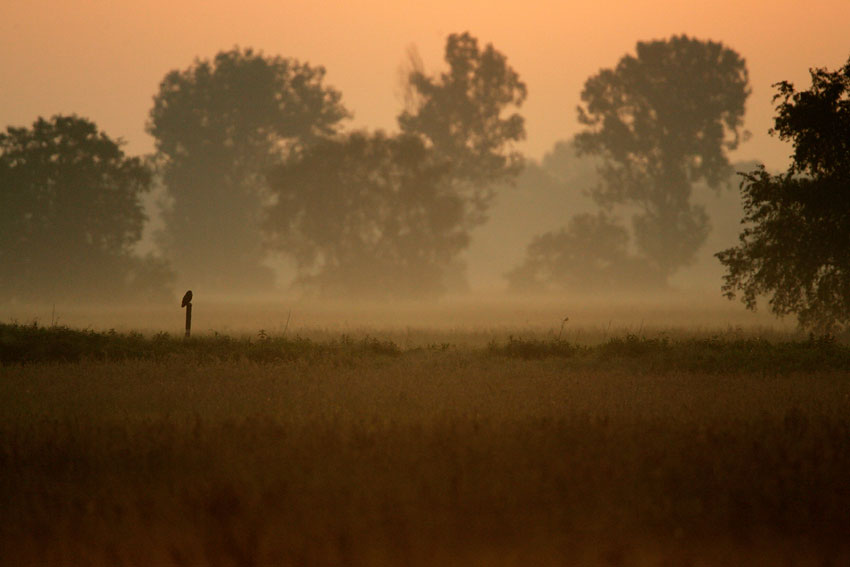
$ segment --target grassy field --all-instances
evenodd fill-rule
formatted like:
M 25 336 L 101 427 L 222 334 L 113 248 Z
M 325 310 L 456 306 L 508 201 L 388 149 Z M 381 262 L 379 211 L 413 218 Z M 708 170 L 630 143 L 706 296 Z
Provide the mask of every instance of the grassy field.
M 338 335 L 253 333 L 245 336 L 204 335 L 187 341 L 164 334 L 104 333 L 27 325 L 0 325 L 0 565 L 671 565 L 847 565 L 850 561 L 850 348 L 838 340 L 756 336 L 748 332 L 616 334 L 584 341 L 538 333 L 514 335 L 415 332 Z

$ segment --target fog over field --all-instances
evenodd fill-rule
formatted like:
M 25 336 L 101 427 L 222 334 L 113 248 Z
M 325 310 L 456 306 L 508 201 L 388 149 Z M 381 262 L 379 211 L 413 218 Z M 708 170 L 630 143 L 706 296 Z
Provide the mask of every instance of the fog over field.
M 846 2 L 823 1 L 811 9 L 759 2 L 700 5 L 656 0 L 652 7 L 498 2 L 498 6 L 458 3 L 334 6 L 329 4 L 257 2 L 251 6 L 147 3 L 143 16 L 136 8 L 98 3 L 83 8 L 14 2 L 0 6 L 0 36 L 13 48 L 1 50 L 0 68 L 8 84 L 0 94 L 0 123 L 5 124 L 0 317 L 45 320 L 45 310 L 82 314 L 87 306 L 115 305 L 118 313 L 134 304 L 164 309 L 192 288 L 200 301 L 298 311 L 298 305 L 390 304 L 414 301 L 424 314 L 471 301 L 470 313 L 486 302 L 517 305 L 507 324 L 521 323 L 541 296 L 573 313 L 596 301 L 628 307 L 642 297 L 651 304 L 665 297 L 703 312 L 717 308 L 721 324 L 748 321 L 717 303 L 724 275 L 731 275 L 728 291 L 745 282 L 730 272 L 745 212 L 738 173 L 787 171 L 794 141 L 775 128 L 778 86 L 783 80 L 804 89 L 810 69 L 839 67 L 845 59 Z M 636 319 L 605 315 L 593 324 Z M 725 268 L 715 254 L 727 251 Z
M 0 0 L 0 527 L 0 565 L 232 567 L 335 565 L 850 566 L 850 1 L 844 0 L 457 1 L 314 0 L 90 2 Z
M 618 298 L 585 296 L 520 298 L 481 294 L 474 298 L 468 296 L 446 297 L 437 301 L 417 302 L 320 301 L 298 300 L 283 303 L 277 299 L 201 297 L 193 301 L 193 333 L 205 335 L 223 334 L 255 336 L 261 329 L 274 335 L 335 337 L 342 333 L 388 337 L 417 344 L 441 338 L 464 336 L 463 343 L 484 344 L 491 339 L 517 334 L 550 338 L 559 334 L 568 341 L 593 342 L 628 333 L 639 333 L 645 336 L 724 333 L 737 330 L 758 335 L 807 336 L 798 330 L 793 318 L 778 319 L 764 310 L 753 313 L 720 297 L 703 294 L 670 293 L 654 297 Z M 129 304 L 121 306 L 69 305 L 14 305 L 7 308 L 9 321 L 49 326 L 53 324 L 96 330 L 138 331 L 148 334 L 167 332 L 175 336 L 183 333 L 185 314 L 176 300 L 171 306 Z

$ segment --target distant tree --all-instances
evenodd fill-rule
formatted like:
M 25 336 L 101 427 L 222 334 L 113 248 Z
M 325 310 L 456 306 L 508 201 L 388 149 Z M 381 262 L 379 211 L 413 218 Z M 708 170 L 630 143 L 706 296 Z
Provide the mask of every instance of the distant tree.
M 348 116 L 338 91 L 323 84 L 324 69 L 281 57 L 270 57 L 250 50 L 235 49 L 218 53 L 213 60 L 197 60 L 186 70 L 169 72 L 162 82 L 150 114 L 148 130 L 155 138 L 162 179 L 167 192 L 163 246 L 183 280 L 208 289 L 267 288 L 273 284 L 272 271 L 262 264 L 266 254 L 262 246 L 262 211 L 270 196 L 264 175 L 289 153 L 296 152 L 337 131 L 340 121 Z
M 573 216 L 566 228 L 536 236 L 528 246 L 524 262 L 506 275 L 511 288 L 518 291 L 539 291 L 554 288 L 588 291 L 609 291 L 626 287 L 633 288 L 645 287 L 647 280 L 655 282 L 638 260 L 628 250 L 629 238 L 628 231 L 602 211 L 594 215 L 586 213 Z
M 497 186 L 493 203 L 488 212 L 489 221 L 472 231 L 470 248 L 464 254 L 472 269 L 479 273 L 508 276 L 511 289 L 524 291 L 544 287 L 572 287 L 580 274 L 565 274 L 569 282 L 544 281 L 548 276 L 564 273 L 556 266 L 547 267 L 537 245 L 529 247 L 529 242 L 545 233 L 551 233 L 551 244 L 564 241 L 553 236 L 564 226 L 565 211 L 575 214 L 597 212 L 598 207 L 587 194 L 587 190 L 598 182 L 597 159 L 576 156 L 572 140 L 558 142 L 539 160 L 525 158 L 522 170 L 516 178 Z M 508 274 L 504 273 L 507 267 L 517 268 Z M 552 250 L 553 255 L 560 256 L 559 252 Z M 520 281 L 526 275 L 529 281 Z
M 507 57 L 488 44 L 482 51 L 477 40 L 468 33 L 452 34 L 447 38 L 444 57 L 449 69 L 438 76 L 428 76 L 415 59 L 407 83 L 408 105 L 397 119 L 403 133 L 420 136 L 435 153 L 438 160 L 446 162 L 458 191 L 464 194 L 468 205 L 483 221 L 492 198 L 494 183 L 514 177 L 522 168 L 522 158 L 512 145 L 525 138 L 524 119 L 518 113 L 509 111 L 521 107 L 526 97 L 526 87 L 515 70 L 507 64 Z
M 417 136 L 356 133 L 322 141 L 293 156 L 270 177 L 277 203 L 269 210 L 268 231 L 271 243 L 295 257 L 298 273 L 296 284 L 323 295 L 394 297 L 437 294 L 444 291 L 458 255 L 469 243 L 468 231 L 475 221 L 451 183 L 449 170 Z
M 599 181 L 599 169 L 602 164 L 600 159 L 592 155 L 579 155 L 576 148 L 575 139 L 557 141 L 553 146 L 543 157 L 539 166 L 547 173 L 555 179 L 566 184 L 579 186 L 579 192 L 583 194 L 578 197 L 583 201 L 589 201 L 589 194 L 587 190 L 598 185 Z
M 830 331 L 850 323 L 850 59 L 844 67 L 833 72 L 822 69 L 811 69 L 811 89 L 797 92 L 790 82 L 777 83 L 777 115 L 772 133 L 794 145 L 793 160 L 786 173 L 772 176 L 762 167 L 743 176 L 741 187 L 745 213 L 739 245 L 716 254 L 727 270 L 723 291 L 731 300 L 739 290 L 748 308 L 755 309 L 759 295 L 768 295 L 771 310 L 778 315 L 796 314 L 801 326 L 822 331 Z
M 168 294 L 171 274 L 163 262 L 152 257 L 140 258 L 134 254 L 133 247 L 140 239 L 146 218 L 139 197 L 150 189 L 151 177 L 149 169 L 141 159 L 124 155 L 119 143 L 111 139 L 88 120 L 74 116 L 56 116 L 48 120 L 39 117 L 30 128 L 9 128 L 0 135 L 0 263 L 3 273 L 0 283 L 0 295 L 23 300 L 56 300 L 66 298 L 81 298 L 108 301 L 131 298 L 163 297 Z
M 604 162 L 601 171 L 603 182 L 592 194 L 600 206 L 627 205 L 637 207 L 640 212 L 632 218 L 636 247 L 646 257 L 648 270 L 669 276 L 679 268 L 690 263 L 709 232 L 708 218 L 703 208 L 689 203 L 693 184 L 703 179 L 710 188 L 717 188 L 730 177 L 730 165 L 725 152 L 736 148 L 741 140 L 744 104 L 750 92 L 745 62 L 739 54 L 720 43 L 676 36 L 671 39 L 637 43 L 636 56 L 625 55 L 614 69 L 605 69 L 588 79 L 581 95 L 583 105 L 578 108 L 579 120 L 588 128 L 575 139 L 580 153 L 600 156 Z

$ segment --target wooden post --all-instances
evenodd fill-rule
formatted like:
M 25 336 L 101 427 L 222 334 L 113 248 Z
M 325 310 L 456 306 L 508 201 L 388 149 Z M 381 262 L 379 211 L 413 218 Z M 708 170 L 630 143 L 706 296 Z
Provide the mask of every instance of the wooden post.
M 191 333 L 192 300 L 193 296 L 192 291 L 188 290 L 184 295 L 180 306 L 186 308 L 185 334 L 185 338 L 189 338 Z
M 191 302 L 186 305 L 185 335 L 186 338 L 190 337 L 191 331 L 192 306 Z

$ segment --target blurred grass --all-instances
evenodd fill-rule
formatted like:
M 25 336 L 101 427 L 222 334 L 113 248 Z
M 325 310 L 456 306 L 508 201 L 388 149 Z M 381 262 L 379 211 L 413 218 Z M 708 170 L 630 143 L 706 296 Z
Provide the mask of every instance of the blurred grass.
M 772 341 L 757 337 L 723 336 L 715 334 L 707 337 L 688 337 L 672 339 L 668 336 L 650 338 L 629 334 L 624 337 L 613 337 L 598 345 L 587 346 L 556 339 L 524 339 L 511 336 L 504 342 L 492 341 L 487 349 L 492 354 L 529 360 L 556 357 L 575 360 L 580 364 L 598 367 L 624 366 L 640 372 L 696 371 L 722 373 L 760 372 L 773 374 L 825 370 L 850 370 L 850 346 L 836 342 L 832 336 L 810 337 L 804 341 Z
M 113 331 L 75 330 L 67 327 L 12 324 L 0 324 L 0 364 L 44 362 L 66 362 L 143 359 L 162 361 L 179 357 L 188 357 L 200 362 L 246 359 L 255 362 L 271 362 L 290 361 L 303 358 L 315 358 L 330 354 L 346 356 L 379 355 L 395 355 L 400 353 L 400 348 L 391 341 L 366 336 L 356 340 L 347 335 L 321 342 L 297 336 L 293 338 L 273 337 L 261 329 L 256 336 L 235 338 L 217 333 L 186 338 L 173 336 L 163 332 L 147 337 L 139 332 L 119 333 Z
M 393 356 L 420 351 L 472 350 L 491 356 L 530 360 L 554 357 L 570 360 L 573 366 L 598 368 L 621 367 L 642 371 L 762 372 L 767 373 L 810 372 L 820 370 L 850 370 L 850 345 L 840 343 L 830 336 L 815 337 L 811 334 L 807 340 L 770 340 L 757 336 L 745 336 L 740 331 L 704 336 L 684 334 L 672 337 L 666 333 L 650 337 L 627 333 L 624 337 L 614 336 L 591 346 L 554 337 L 524 337 L 509 335 L 506 340 L 491 339 L 485 348 L 471 348 L 445 341 L 418 346 L 401 346 L 389 338 L 378 338 L 369 334 L 356 338 L 348 334 L 316 340 L 297 335 L 293 337 L 275 336 L 263 330 L 252 336 L 232 337 L 216 333 L 185 338 L 162 333 L 146 336 L 137 332 L 123 333 L 76 330 L 61 326 L 0 324 L 0 364 L 21 364 L 41 362 L 117 361 L 134 359 L 164 361 L 186 357 L 199 363 L 244 360 L 260 363 L 276 363 L 303 360 L 315 361 L 326 358 L 342 359 L 367 356 Z
M 384 340 L 346 337 L 323 341 L 259 337 L 149 337 L 26 327 L 14 330 L 34 343 L 59 335 L 81 354 L 70 363 L 59 357 L 0 365 L 0 563 L 11 565 L 714 565 L 844 565 L 850 560 L 850 386 L 845 347 L 825 338 L 793 343 L 742 337 L 612 338 L 602 344 L 580 346 L 551 339 L 509 338 L 478 349 L 439 344 L 404 349 Z M 294 355 L 249 356 L 255 347 Z

